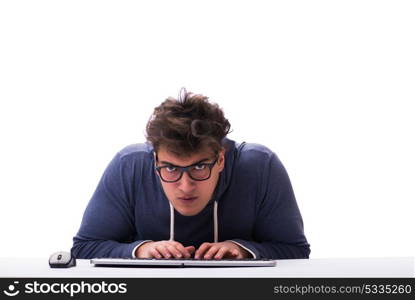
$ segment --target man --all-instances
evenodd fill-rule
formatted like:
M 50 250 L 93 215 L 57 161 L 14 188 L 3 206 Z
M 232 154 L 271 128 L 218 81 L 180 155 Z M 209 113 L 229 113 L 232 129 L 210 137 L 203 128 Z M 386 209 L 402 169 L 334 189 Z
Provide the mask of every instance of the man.
M 230 128 L 230 124 L 217 104 L 211 104 L 205 96 L 187 93 L 183 88 L 178 99 L 169 98 L 156 108 L 146 127 L 147 143 L 131 145 L 118 152 L 105 171 L 85 211 L 80 229 L 75 237 L 71 251 L 76 258 L 111 257 L 156 258 L 186 258 L 193 257 L 197 259 L 248 258 L 272 258 L 276 259 L 309 258 L 310 248 L 303 232 L 303 221 L 287 173 L 276 155 L 266 147 L 257 144 L 237 143 L 227 138 Z

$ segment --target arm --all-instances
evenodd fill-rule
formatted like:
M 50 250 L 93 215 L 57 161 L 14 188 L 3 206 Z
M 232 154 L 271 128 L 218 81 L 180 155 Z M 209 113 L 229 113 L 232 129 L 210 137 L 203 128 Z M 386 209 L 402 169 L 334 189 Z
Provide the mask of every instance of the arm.
M 304 258 L 308 258 L 310 253 L 310 247 L 303 232 L 303 222 L 288 175 L 282 164 L 273 152 L 266 161 L 266 166 L 262 166 L 265 171 L 262 180 L 263 184 L 259 201 L 257 205 L 257 213 L 253 235 L 253 241 L 249 241 L 238 239 L 234 239 L 233 241 L 253 253 L 255 258 L 293 259 Z
M 132 177 L 134 164 L 123 162 L 119 152 L 109 164 L 104 173 L 84 213 L 80 228 L 73 240 L 72 254 L 78 258 L 111 257 L 133 257 L 134 250 L 145 241 L 133 241 L 135 233 L 134 216 L 134 201 L 132 192 L 134 189 L 132 185 L 134 181 Z

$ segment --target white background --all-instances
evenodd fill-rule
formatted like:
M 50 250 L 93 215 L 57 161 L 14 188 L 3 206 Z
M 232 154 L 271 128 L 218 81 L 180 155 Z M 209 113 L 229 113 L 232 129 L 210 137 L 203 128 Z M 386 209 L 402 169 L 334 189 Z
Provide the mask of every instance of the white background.
M 0 1 L 0 257 L 48 257 L 53 251 L 70 249 L 84 210 L 105 168 L 117 151 L 127 145 L 144 141 L 144 127 L 153 109 L 168 96 L 177 96 L 180 87 L 209 96 L 212 102 L 218 102 L 233 125 L 229 137 L 238 141 L 262 143 L 276 152 L 289 173 L 304 220 L 306 235 L 311 245 L 311 257 L 362 257 L 411 256 L 415 253 L 414 230 L 415 110 L 415 3 L 411 1 L 166 1 Z

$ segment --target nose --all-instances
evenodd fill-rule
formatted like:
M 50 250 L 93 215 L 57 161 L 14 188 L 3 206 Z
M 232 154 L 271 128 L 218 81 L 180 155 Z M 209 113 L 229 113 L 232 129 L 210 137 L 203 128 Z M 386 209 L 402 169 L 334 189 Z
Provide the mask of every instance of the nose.
M 183 191 L 184 193 L 189 194 L 195 187 L 195 181 L 189 177 L 188 173 L 186 172 L 184 172 L 181 179 L 178 181 L 178 185 L 179 189 Z

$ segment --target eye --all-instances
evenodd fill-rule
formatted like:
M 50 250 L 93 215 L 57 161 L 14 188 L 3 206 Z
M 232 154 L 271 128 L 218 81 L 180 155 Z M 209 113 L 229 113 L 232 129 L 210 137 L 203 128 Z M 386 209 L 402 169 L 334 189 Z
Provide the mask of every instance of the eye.
M 199 164 L 195 166 L 194 167 L 195 170 L 200 170 L 198 171 L 203 170 L 206 168 L 206 165 L 204 164 Z
M 169 172 L 174 172 L 178 169 L 176 167 L 172 166 L 167 166 L 165 169 Z

